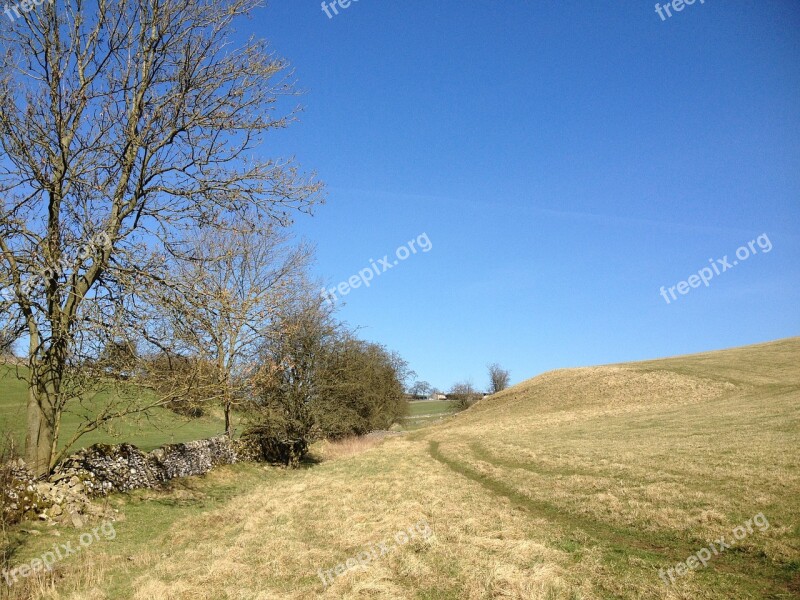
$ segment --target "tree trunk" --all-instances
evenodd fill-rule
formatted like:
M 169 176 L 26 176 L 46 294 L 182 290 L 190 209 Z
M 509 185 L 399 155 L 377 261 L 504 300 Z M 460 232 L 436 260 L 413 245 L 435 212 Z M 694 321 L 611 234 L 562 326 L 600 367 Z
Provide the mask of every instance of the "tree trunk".
M 41 402 L 37 390 L 37 383 L 32 380 L 30 384 L 27 411 L 27 427 L 25 456 L 28 467 L 38 476 L 49 473 L 51 465 L 53 446 L 55 442 L 55 433 L 52 426 L 53 420 L 47 413 L 49 403 Z
M 60 421 L 59 398 L 63 361 L 58 362 L 53 354 L 43 359 L 36 354 L 39 350 L 40 338 L 37 330 L 32 326 L 29 350 L 29 368 L 26 442 L 25 459 L 28 466 L 36 476 L 47 475 L 50 471 L 58 440 L 58 428 Z
M 224 403 L 225 425 L 225 434 L 228 438 L 232 438 L 231 410 L 231 404 L 230 397 L 226 394 Z

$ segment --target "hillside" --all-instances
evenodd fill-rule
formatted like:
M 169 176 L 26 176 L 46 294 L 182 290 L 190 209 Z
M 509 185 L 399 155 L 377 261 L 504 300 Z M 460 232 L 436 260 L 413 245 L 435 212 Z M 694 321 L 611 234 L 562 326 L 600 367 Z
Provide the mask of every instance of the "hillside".
M 82 598 L 390 598 L 458 599 L 463 598 L 798 598 L 800 592 L 800 364 L 800 337 L 751 347 L 638 363 L 554 371 L 521 383 L 440 424 L 328 461 L 327 447 L 318 450 L 321 462 L 297 472 L 243 465 L 227 468 L 164 494 L 141 494 L 112 500 L 128 517 L 117 525 L 117 539 L 93 546 L 85 563 L 65 566 L 55 599 L 70 597 L 71 590 L 83 590 Z M 681 577 L 674 567 L 723 536 L 733 543 L 733 529 L 750 521 L 744 537 Z M 337 574 L 335 566 L 379 547 L 364 564 Z M 431 528 L 433 536 L 393 537 L 423 521 Z M 25 548 L 31 555 L 54 541 L 45 534 Z M 668 585 L 659 575 L 659 569 L 673 569 L 674 582 Z
M 133 443 L 146 452 L 164 444 L 190 441 L 220 435 L 224 430 L 224 422 L 221 416 L 209 415 L 199 419 L 186 419 L 167 409 L 155 408 L 144 414 L 132 415 L 125 419 L 113 421 L 106 429 L 91 432 L 82 437 L 75 446 L 76 449 L 98 443 L 114 444 L 124 442 Z M 17 367 L 7 364 L 0 363 L 0 436 L 11 436 L 18 449 L 24 445 L 27 395 L 27 384 L 18 377 Z M 88 398 L 75 410 L 68 410 L 63 417 L 61 441 L 62 445 L 73 435 L 82 419 L 83 411 L 92 411 L 92 399 Z M 99 402 L 105 401 L 101 395 L 95 399 Z

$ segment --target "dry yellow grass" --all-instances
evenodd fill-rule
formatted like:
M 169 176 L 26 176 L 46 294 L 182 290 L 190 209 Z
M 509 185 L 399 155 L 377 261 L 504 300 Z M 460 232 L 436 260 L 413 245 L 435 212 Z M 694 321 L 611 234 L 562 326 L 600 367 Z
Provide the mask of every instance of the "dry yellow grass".
M 219 470 L 204 484 L 213 489 L 262 472 L 264 481 L 245 485 L 243 491 L 207 510 L 168 513 L 158 534 L 130 549 L 134 529 L 149 517 L 143 509 L 119 526 L 118 545 L 98 547 L 91 555 L 91 577 L 80 581 L 68 572 L 56 591 L 38 597 L 54 599 L 150 599 L 395 598 L 457 599 L 732 598 L 794 598 L 800 596 L 800 493 L 800 338 L 756 347 L 643 363 L 558 371 L 535 378 L 488 399 L 443 424 L 396 439 L 347 441 L 314 448 L 322 463 L 299 471 L 237 467 Z M 667 587 L 658 576 L 658 568 L 670 567 L 761 511 L 769 519 L 770 529 L 752 533 L 737 546 Z M 318 574 L 425 519 L 434 537 L 402 545 L 363 568 L 350 569 L 325 588 Z
M 382 442 L 381 438 L 377 437 L 359 436 L 361 437 L 351 437 L 335 441 L 329 441 L 325 440 L 314 445 L 311 449 L 311 456 L 323 460 L 334 460 L 357 455 L 376 447 Z

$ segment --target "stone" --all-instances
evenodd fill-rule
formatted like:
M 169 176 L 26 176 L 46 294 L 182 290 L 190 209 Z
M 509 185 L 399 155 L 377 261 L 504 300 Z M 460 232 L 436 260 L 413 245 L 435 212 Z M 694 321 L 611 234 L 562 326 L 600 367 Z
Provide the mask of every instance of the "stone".
M 42 534 L 37 530 L 21 529 L 20 531 L 25 534 L 32 536 L 38 536 Z
M 84 525 L 84 521 L 81 516 L 78 512 L 70 513 L 70 518 L 72 525 L 76 528 L 82 528 Z

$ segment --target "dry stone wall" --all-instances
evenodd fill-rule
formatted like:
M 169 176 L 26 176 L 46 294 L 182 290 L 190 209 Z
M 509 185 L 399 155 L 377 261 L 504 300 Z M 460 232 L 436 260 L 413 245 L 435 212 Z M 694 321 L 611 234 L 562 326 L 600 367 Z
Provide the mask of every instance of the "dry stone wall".
M 106 510 L 91 502 L 91 498 L 143 488 L 155 488 L 174 478 L 206 474 L 215 466 L 246 462 L 284 461 L 283 452 L 275 453 L 275 442 L 267 442 L 256 437 L 229 440 L 226 436 L 191 442 L 166 445 L 147 453 L 130 444 L 110 445 L 99 444 L 80 450 L 60 463 L 46 481 L 37 480 L 21 460 L 4 465 L 0 496 L 3 518 L 7 524 L 27 519 L 38 519 L 72 523 L 79 528 L 87 517 L 113 518 Z M 277 444 L 282 447 L 294 448 L 291 444 Z
M 245 460 L 264 460 L 262 453 L 251 451 L 252 442 L 220 437 L 186 443 L 166 445 L 147 453 L 130 444 L 124 444 L 112 446 L 99 444 L 79 451 L 62 462 L 51 477 L 51 481 L 76 477 L 84 482 L 87 493 L 92 496 L 106 495 L 112 492 L 125 492 L 135 489 L 156 487 L 160 484 L 175 478 L 205 474 L 216 466 L 236 463 Z

